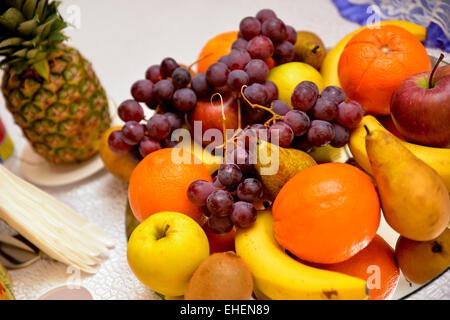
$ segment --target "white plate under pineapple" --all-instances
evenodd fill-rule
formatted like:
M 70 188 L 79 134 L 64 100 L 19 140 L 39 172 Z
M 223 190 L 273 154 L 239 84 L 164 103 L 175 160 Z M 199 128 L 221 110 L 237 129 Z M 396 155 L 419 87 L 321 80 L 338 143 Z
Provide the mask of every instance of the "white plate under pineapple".
M 90 159 L 77 164 L 69 164 L 55 165 L 48 162 L 33 150 L 30 144 L 26 143 L 23 149 L 21 157 L 21 170 L 25 178 L 29 181 L 37 185 L 49 187 L 56 187 L 71 184 L 87 178 L 103 169 L 104 166 L 100 156 L 98 154 Z M 112 119 L 111 124 L 113 126 L 117 125 L 121 122 L 117 115 L 117 106 L 110 98 L 109 102 L 110 114 Z

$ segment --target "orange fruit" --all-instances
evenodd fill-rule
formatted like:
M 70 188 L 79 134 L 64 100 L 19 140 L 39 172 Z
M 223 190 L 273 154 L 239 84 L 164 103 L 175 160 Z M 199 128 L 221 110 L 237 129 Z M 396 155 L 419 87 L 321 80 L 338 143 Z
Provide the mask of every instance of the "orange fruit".
M 338 69 L 339 79 L 343 89 L 349 98 L 358 101 L 367 112 L 377 114 L 390 114 L 390 100 L 394 90 L 402 81 L 412 75 L 431 70 L 431 63 L 425 48 L 415 36 L 401 27 L 390 25 L 386 25 L 375 29 L 366 28 L 354 36 L 345 47 L 340 58 Z
M 137 166 L 133 171 L 130 180 L 128 192 L 130 206 L 136 218 L 141 222 L 151 215 L 159 212 L 168 211 L 180 212 L 189 216 L 195 220 L 201 225 L 206 221 L 202 211 L 201 207 L 195 205 L 190 202 L 187 196 L 187 190 L 189 186 L 193 181 L 198 180 L 213 181 L 206 167 L 198 160 L 194 162 L 194 157 L 188 150 L 176 148 L 166 148 L 154 152 L 145 157 Z M 173 161 L 172 152 L 173 151 L 187 157 L 188 163 L 177 163 L 177 161 Z
M 400 273 L 398 265 L 395 259 L 395 253 L 393 248 L 379 235 L 375 236 L 368 246 L 346 261 L 334 264 L 320 265 L 315 265 L 319 268 L 338 272 L 359 278 L 366 281 L 369 288 L 369 300 L 380 300 L 389 299 L 393 294 L 398 284 Z
M 274 230 L 275 236 L 280 245 L 288 250 L 300 259 L 316 263 L 337 263 L 348 259 L 368 245 L 376 233 L 380 220 L 380 208 L 378 195 L 369 176 L 359 169 L 351 165 L 340 163 L 326 163 L 307 168 L 299 172 L 285 184 L 274 201 L 272 212 L 274 217 Z
M 198 73 L 205 73 L 210 65 L 218 61 L 220 57 L 227 54 L 231 51 L 231 47 L 233 43 L 238 37 L 238 31 L 230 31 L 218 35 L 208 41 L 201 51 L 198 57 L 197 69 Z

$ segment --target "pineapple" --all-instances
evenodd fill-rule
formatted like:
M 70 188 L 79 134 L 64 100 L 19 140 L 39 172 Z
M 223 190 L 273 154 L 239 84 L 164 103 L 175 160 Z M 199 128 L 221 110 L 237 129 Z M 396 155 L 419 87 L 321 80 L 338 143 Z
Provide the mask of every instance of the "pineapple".
M 98 150 L 102 135 L 109 128 L 110 120 L 107 97 L 90 63 L 75 49 L 65 44 L 66 36 L 61 32 L 67 25 L 57 11 L 59 3 L 47 0 L 1 0 L 0 9 L 0 54 L 3 58 L 0 63 L 3 68 L 2 92 L 9 110 L 36 152 L 52 163 L 56 164 L 78 162 L 92 157 Z

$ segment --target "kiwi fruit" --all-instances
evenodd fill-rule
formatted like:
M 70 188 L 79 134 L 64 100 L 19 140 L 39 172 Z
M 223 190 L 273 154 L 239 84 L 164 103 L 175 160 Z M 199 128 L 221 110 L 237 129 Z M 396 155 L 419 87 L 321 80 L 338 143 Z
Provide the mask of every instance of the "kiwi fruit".
M 295 56 L 294 60 L 299 62 L 303 62 L 308 64 L 319 70 L 325 57 L 326 53 L 326 49 L 321 39 L 315 34 L 311 32 L 307 31 L 297 31 L 297 40 L 294 47 L 295 49 Z
M 253 291 L 253 279 L 251 274 L 247 267 L 241 258 L 233 252 L 230 251 L 226 252 L 213 254 L 204 260 L 195 271 L 190 280 L 185 295 L 185 300 L 249 300 Z

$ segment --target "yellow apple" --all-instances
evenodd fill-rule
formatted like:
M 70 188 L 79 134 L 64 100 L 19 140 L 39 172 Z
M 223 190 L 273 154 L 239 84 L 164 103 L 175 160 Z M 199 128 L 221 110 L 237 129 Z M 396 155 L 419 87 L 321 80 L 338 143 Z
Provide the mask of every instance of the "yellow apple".
M 209 256 L 209 246 L 207 236 L 199 224 L 187 215 L 175 212 L 161 212 L 152 215 L 144 221 L 133 231 L 128 244 L 127 255 L 129 266 L 138 279 L 146 286 L 152 290 L 167 296 L 180 296 L 184 294 L 191 276 L 203 260 Z
M 292 107 L 291 102 L 291 96 L 296 86 L 303 81 L 310 81 L 315 83 L 318 87 L 320 93 L 324 87 L 322 76 L 314 67 L 305 63 L 297 62 L 291 62 L 283 64 L 271 69 L 267 79 L 273 82 L 277 85 L 279 94 L 278 99 L 286 103 Z

